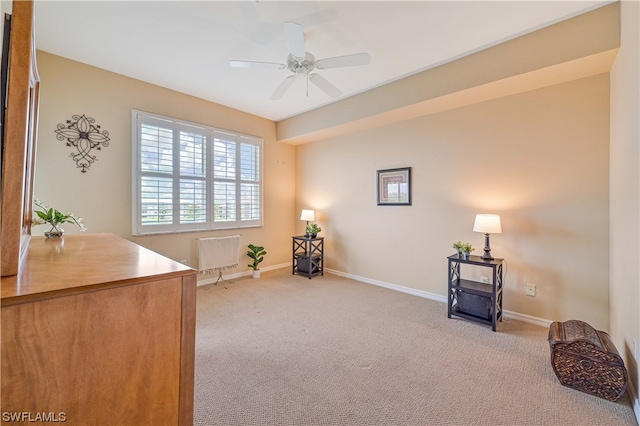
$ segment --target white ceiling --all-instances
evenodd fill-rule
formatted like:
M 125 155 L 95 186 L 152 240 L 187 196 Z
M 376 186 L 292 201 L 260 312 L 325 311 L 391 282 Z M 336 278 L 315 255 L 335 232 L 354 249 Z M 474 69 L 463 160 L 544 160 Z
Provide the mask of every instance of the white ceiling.
M 335 101 L 313 85 L 309 85 L 307 97 L 305 80 L 298 80 L 279 101 L 268 100 L 282 80 L 290 74 L 289 70 L 229 68 L 230 59 L 284 63 L 289 52 L 282 25 L 284 21 L 294 21 L 304 28 L 306 50 L 319 59 L 362 52 L 370 53 L 371 63 L 365 66 L 319 70 L 320 74 L 344 92 L 342 97 L 359 93 L 609 3 L 610 1 L 382 1 L 283 1 L 63 1 L 41 0 L 36 3 L 36 44 L 38 49 L 278 121 Z

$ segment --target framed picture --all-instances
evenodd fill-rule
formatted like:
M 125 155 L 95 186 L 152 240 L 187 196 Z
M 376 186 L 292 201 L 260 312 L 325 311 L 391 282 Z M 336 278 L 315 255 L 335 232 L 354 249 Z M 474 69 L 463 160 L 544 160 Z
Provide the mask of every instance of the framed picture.
M 411 167 L 382 170 L 377 170 L 377 205 L 411 205 Z

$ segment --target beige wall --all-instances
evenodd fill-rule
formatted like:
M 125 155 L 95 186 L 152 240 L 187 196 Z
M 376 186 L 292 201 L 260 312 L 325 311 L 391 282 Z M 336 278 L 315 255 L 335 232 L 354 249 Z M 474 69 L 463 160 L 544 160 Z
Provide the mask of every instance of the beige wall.
M 435 114 L 375 129 L 299 146 L 296 152 L 296 197 L 298 208 L 315 207 L 325 236 L 327 267 L 366 278 L 446 296 L 446 256 L 454 252 L 450 244 L 459 240 L 472 242 L 479 253 L 483 245 L 483 235 L 471 232 L 475 214 L 484 212 L 501 214 L 504 234 L 492 236 L 492 253 L 509 261 L 504 296 L 504 309 L 547 320 L 581 319 L 600 329 L 608 330 L 609 230 L 608 194 L 609 152 L 609 82 L 607 73 L 596 76 Z M 376 206 L 376 170 L 404 166 L 413 167 L 413 205 L 409 207 Z M 525 283 L 537 284 L 538 294 L 534 298 L 523 295 Z
M 0 32 L 1 35 L 4 27 L 4 14 L 7 13 L 11 14 L 12 10 L 12 2 L 10 1 L 0 0 L 0 19 Z
M 640 375 L 638 371 L 638 358 L 634 359 L 633 350 L 635 338 L 636 346 L 640 344 L 640 202 L 640 86 L 639 82 L 640 74 L 640 7 L 637 1 L 622 1 L 621 6 L 621 48 L 611 71 L 611 171 L 610 175 L 611 223 L 610 268 L 611 266 L 610 290 L 611 304 L 610 309 L 612 337 L 619 351 L 624 358 L 635 394 L 638 394 Z M 640 406 L 636 400 L 636 414 L 640 419 Z
M 294 230 L 294 184 L 295 158 L 294 147 L 275 141 L 275 124 L 271 121 L 216 104 L 39 51 L 38 63 L 41 80 L 41 95 L 37 158 L 35 195 L 60 210 L 69 210 L 82 217 L 90 232 L 110 232 L 115 233 L 176 260 L 187 259 L 189 265 L 197 267 L 196 237 L 242 234 L 242 245 L 253 243 L 264 245 L 268 252 L 263 265 L 272 266 L 290 261 L 290 238 Z M 131 109 L 137 109 L 258 136 L 264 137 L 264 227 L 211 232 L 135 237 L 131 236 Z M 109 146 L 94 152 L 98 159 L 84 174 L 69 157 L 71 149 L 55 137 L 56 126 L 71 118 L 75 114 L 84 114 L 95 119 L 97 124 L 109 132 L 110 140 Z M 231 273 L 245 270 L 249 259 L 241 254 L 239 268 Z M 42 235 L 46 226 L 34 227 L 34 235 Z M 76 227 L 66 224 L 65 231 L 71 233 L 78 232 Z

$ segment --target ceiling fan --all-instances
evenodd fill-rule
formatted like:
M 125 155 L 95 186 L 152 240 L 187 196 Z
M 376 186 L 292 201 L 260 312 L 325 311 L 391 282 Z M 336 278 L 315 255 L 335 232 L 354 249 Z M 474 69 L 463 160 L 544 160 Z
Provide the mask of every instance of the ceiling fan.
M 283 22 L 284 30 L 291 52 L 287 57 L 286 64 L 269 62 L 230 60 L 228 66 L 240 68 L 266 68 L 287 69 L 294 74 L 286 77 L 271 96 L 270 100 L 279 100 L 298 78 L 305 78 L 307 83 L 307 97 L 308 95 L 308 81 L 312 83 L 332 98 L 338 98 L 342 93 L 339 89 L 320 75 L 312 71 L 317 70 L 369 64 L 371 59 L 368 53 L 359 53 L 316 60 L 312 54 L 305 51 L 303 30 L 301 26 L 294 22 Z

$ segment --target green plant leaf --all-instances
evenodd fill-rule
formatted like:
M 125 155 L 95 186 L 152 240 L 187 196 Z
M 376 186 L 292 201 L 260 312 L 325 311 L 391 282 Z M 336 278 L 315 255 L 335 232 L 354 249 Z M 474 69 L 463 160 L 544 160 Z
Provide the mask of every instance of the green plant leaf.
M 43 220 L 48 222 L 49 220 L 49 218 L 45 212 L 41 211 L 36 211 L 36 214 Z

